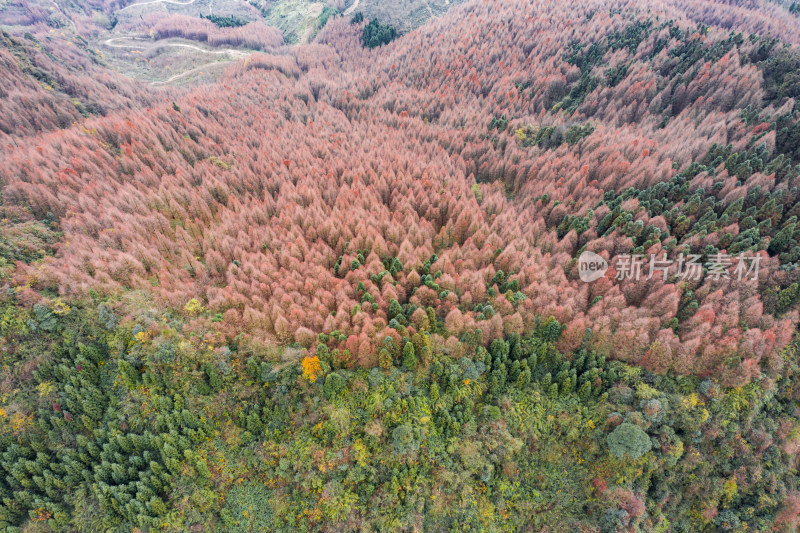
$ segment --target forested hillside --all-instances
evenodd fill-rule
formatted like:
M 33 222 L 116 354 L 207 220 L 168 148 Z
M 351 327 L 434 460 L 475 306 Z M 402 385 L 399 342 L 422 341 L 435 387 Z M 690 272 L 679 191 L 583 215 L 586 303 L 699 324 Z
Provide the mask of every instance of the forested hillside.
M 472 0 L 404 35 L 362 16 L 330 16 L 310 44 L 284 46 L 279 32 L 262 24 L 180 18 L 151 19 L 155 39 L 174 37 L 254 49 L 212 83 L 183 89 L 145 87 L 91 60 L 92 50 L 16 32 L 2 33 L 0 97 L 0 420 L 0 526 L 10 531 L 354 531 L 793 531 L 800 523 L 797 323 L 800 319 L 800 18 L 792 5 L 760 0 L 593 0 L 570 6 L 551 0 Z M 592 252 L 610 268 L 588 283 L 580 271 L 585 252 Z M 632 276 L 631 260 L 640 257 L 642 276 Z
M 99 66 L 93 60 L 92 52 L 86 48 L 85 41 L 69 42 L 60 39 L 55 47 L 51 42 L 44 43 L 32 33 L 12 34 L 0 29 L 0 134 L 3 138 L 3 158 L 7 156 L 7 142 L 39 132 L 67 128 L 86 117 L 130 110 L 154 103 L 157 97 L 144 91 L 137 83 Z

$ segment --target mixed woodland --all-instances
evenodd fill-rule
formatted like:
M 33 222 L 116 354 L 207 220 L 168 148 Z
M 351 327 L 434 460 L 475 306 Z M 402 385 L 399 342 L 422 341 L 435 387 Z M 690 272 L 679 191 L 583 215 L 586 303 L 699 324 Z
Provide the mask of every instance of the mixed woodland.
M 143 22 L 159 38 L 176 37 L 259 50 L 229 68 L 216 82 L 194 87 L 152 88 L 108 70 L 81 41 L 51 37 L 46 14 L 27 13 L 29 30 L 0 32 L 0 527 L 8 531 L 582 531 L 601 532 L 794 531 L 800 523 L 800 338 L 800 13 L 795 4 L 756 0 L 591 0 L 573 4 L 547 0 L 467 1 L 406 35 L 375 19 L 331 13 L 311 44 L 287 46 L 276 29 L 240 19 L 169 17 Z M 623 280 L 618 259 L 637 254 L 676 262 L 663 274 Z M 758 276 L 738 280 L 733 265 L 716 273 L 709 265 L 723 254 L 758 257 Z M 603 277 L 588 284 L 579 278 L 578 257 L 590 250 L 611 266 Z M 695 280 L 680 276 L 676 260 L 691 254 L 704 267 Z

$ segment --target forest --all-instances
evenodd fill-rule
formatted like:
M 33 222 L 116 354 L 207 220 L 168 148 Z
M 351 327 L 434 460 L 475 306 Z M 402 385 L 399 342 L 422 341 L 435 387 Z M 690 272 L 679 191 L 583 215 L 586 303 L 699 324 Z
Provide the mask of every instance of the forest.
M 570 5 L 552 0 L 469 0 L 407 33 L 337 3 L 324 8 L 311 43 L 287 45 L 279 29 L 232 15 L 146 15 L 135 22 L 156 41 L 173 38 L 249 49 L 214 82 L 160 87 L 115 73 L 88 44 L 93 22 L 76 14 L 72 36 L 59 36 L 53 17 L 32 9 L 0 29 L 0 530 L 12 532 L 89 531 L 466 531 L 707 532 L 795 531 L 800 525 L 800 268 L 800 21 L 796 3 L 765 0 L 592 0 Z M 581 260 L 590 251 L 609 266 L 598 279 L 584 281 Z M 76 2 L 88 13 L 112 15 L 126 3 Z M 635 257 L 643 260 L 641 277 L 624 268 Z M 737 258 L 759 268 L 740 275 Z M 693 276 L 681 270 L 687 256 L 697 268 Z

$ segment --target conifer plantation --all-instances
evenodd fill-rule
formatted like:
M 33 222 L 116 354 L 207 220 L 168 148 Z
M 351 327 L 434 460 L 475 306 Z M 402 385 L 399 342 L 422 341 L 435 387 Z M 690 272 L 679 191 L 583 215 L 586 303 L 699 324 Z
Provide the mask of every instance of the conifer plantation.
M 278 8 L 256 0 L 237 9 L 165 2 L 159 7 L 122 0 L 78 0 L 68 7 L 24 0 L 0 5 L 0 532 L 488 531 L 493 532 L 790 532 L 800 526 L 800 7 L 786 0 L 465 0 L 434 14 L 413 31 L 399 30 L 369 2 L 328 2 L 295 44 L 272 21 Z M 122 55 L 160 69 L 171 46 L 170 77 L 154 83 L 117 71 Z M 598 279 L 585 281 L 583 259 L 591 251 L 609 267 Z M 191 63 L 178 53 L 200 53 L 208 63 Z M 687 257 L 698 269 L 686 276 Z

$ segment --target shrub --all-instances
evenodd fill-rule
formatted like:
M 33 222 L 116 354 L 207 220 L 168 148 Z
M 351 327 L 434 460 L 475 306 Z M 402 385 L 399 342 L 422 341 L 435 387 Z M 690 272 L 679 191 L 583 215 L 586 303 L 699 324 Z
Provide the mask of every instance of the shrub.
M 326 376 L 323 388 L 324 393 L 326 398 L 330 399 L 336 396 L 344 387 L 344 380 L 338 373 L 332 372 Z
M 610 450 L 614 455 L 621 459 L 627 456 L 633 459 L 637 459 L 649 451 L 652 446 L 650 439 L 646 433 L 638 426 L 632 423 L 624 422 L 608 435 L 607 440 Z
M 413 428 L 408 425 L 404 424 L 398 426 L 393 430 L 392 435 L 394 447 L 397 453 L 403 453 L 406 451 L 415 447 L 415 441 Z

